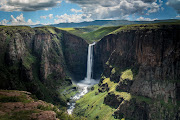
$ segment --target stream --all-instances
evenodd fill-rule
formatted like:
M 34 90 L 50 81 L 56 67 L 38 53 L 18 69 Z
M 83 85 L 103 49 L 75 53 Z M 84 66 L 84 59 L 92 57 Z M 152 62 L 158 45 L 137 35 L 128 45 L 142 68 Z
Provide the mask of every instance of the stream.
M 89 89 L 94 85 L 99 83 L 99 80 L 97 80 L 91 79 L 91 84 L 90 84 L 85 80 L 82 81 L 76 84 L 79 92 L 75 95 L 71 97 L 68 103 L 67 102 L 68 108 L 67 110 L 68 114 L 72 114 L 73 111 L 75 107 L 76 101 L 86 94 L 87 92 L 88 94 Z

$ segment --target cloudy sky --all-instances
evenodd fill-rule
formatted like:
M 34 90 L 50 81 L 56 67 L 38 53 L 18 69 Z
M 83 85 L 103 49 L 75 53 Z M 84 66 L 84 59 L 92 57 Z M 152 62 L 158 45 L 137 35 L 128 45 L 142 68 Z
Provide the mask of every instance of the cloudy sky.
M 93 21 L 94 20 L 127 20 L 136 21 L 134 20 L 143 21 L 148 21 L 166 19 L 180 19 L 180 0 L 0 0 L 0 25 L 23 25 L 46 24 L 53 24 L 71 22 Z

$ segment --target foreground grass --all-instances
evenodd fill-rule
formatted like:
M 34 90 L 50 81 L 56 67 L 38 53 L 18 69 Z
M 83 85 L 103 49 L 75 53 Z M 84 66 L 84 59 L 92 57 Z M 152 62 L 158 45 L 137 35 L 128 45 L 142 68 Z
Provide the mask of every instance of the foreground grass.
M 75 103 L 77 103 L 76 107 L 77 106 L 74 111 L 75 114 L 83 115 L 83 116 L 87 117 L 87 119 L 91 120 L 95 119 L 108 120 L 114 120 L 114 117 L 112 115 L 116 109 L 110 107 L 110 106 L 103 104 L 104 98 L 108 93 L 109 92 L 99 93 L 98 95 L 94 95 L 98 92 L 98 85 L 95 85 L 94 88 L 96 88 L 92 91 L 91 91 L 82 98 Z
M 124 100 L 129 101 L 130 101 L 132 97 L 130 93 L 126 92 L 116 91 L 116 88 L 119 83 L 115 83 L 115 82 L 110 80 L 110 78 L 107 78 L 103 77 L 104 79 L 102 82 L 102 84 L 108 84 L 109 91 L 106 91 L 102 93 L 97 90 L 101 87 L 99 85 L 95 85 L 94 88 L 94 90 L 92 90 L 76 102 L 76 107 L 74 111 L 74 114 L 78 116 L 83 116 L 85 117 L 89 120 L 99 119 L 100 120 L 115 120 L 114 116 L 113 115 L 116 110 L 116 109 L 109 106 L 105 104 L 104 103 L 104 99 L 110 92 L 120 96 L 123 97 Z M 113 70 L 112 68 L 111 74 L 115 74 L 116 72 L 120 72 L 121 74 L 121 80 L 128 79 L 133 80 L 133 74 L 131 69 L 127 69 L 123 71 L 119 71 L 114 68 Z M 123 101 L 122 104 L 124 103 Z
M 104 78 L 103 84 L 107 83 L 110 90 L 102 93 L 98 92 L 98 90 L 99 86 L 97 85 L 94 86 L 94 90 L 88 93 L 75 103 L 77 103 L 74 111 L 74 115 L 75 114 L 79 116 L 83 116 L 90 120 L 96 119 L 103 120 L 115 120 L 114 116 L 113 115 L 116 109 L 109 106 L 105 104 L 104 103 L 104 98 L 109 94 L 107 93 L 112 92 L 116 94 L 114 95 L 119 95 L 123 97 L 125 100 L 129 100 L 131 99 L 131 95 L 129 93 L 125 92 L 119 92 L 115 90 L 115 89 L 118 84 L 119 83 L 115 83 L 111 81 L 110 82 L 110 78 L 106 78 L 105 80 Z

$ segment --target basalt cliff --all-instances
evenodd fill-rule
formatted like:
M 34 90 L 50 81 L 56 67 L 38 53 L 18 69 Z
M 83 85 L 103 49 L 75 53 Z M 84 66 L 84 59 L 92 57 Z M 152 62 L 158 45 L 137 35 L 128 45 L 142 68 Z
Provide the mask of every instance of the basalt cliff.
M 100 41 L 95 45 L 94 52 L 94 72 L 102 72 L 101 80 L 99 86 L 99 92 L 104 92 L 108 91 L 108 95 L 104 99 L 104 103 L 113 107 L 115 104 L 117 109 L 113 114 L 114 118 L 123 118 L 133 120 L 176 120 L 180 119 L 180 79 L 180 25 L 170 25 L 153 24 L 149 25 L 135 25 L 123 27 L 115 31 L 111 34 L 106 36 Z M 115 90 L 111 90 L 111 86 L 107 80 L 107 79 L 116 84 Z M 127 99 L 125 98 L 127 97 L 120 94 L 122 93 L 126 93 L 131 96 Z M 111 102 L 115 100 L 115 103 Z
M 67 86 L 71 84 L 71 80 L 70 77 L 73 77 L 73 79 L 81 79 L 85 77 L 86 72 L 86 68 L 87 50 L 88 44 L 84 40 L 80 38 L 70 34 L 64 31 L 51 27 L 32 28 L 24 26 L 2 26 L 0 29 L 0 84 L 0 89 L 6 89 L 23 90 L 28 91 L 36 95 L 40 99 L 45 100 L 49 102 L 60 104 L 66 107 L 66 101 L 63 100 L 58 92 L 57 92 L 59 88 Z

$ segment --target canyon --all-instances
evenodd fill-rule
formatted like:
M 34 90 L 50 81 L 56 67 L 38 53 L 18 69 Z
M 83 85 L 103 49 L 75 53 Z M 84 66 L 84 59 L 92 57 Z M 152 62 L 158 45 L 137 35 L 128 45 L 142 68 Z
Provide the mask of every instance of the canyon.
M 93 74 L 92 79 L 100 79 L 99 84 L 89 88 L 89 92 L 77 101 L 73 115 L 80 117 L 84 117 L 88 119 L 114 119 L 157 120 L 167 120 L 171 119 L 176 120 L 180 120 L 180 91 L 180 35 L 180 25 L 177 23 L 169 24 L 151 24 L 122 26 L 116 30 L 106 35 L 93 46 Z M 63 99 L 62 95 L 58 90 L 72 85 L 72 81 L 77 81 L 82 80 L 86 77 L 88 46 L 87 41 L 77 36 L 53 27 L 44 27 L 32 28 L 24 26 L 1 26 L 0 29 L 0 67 L 0 89 L 17 90 L 22 90 L 30 92 L 38 97 L 36 98 L 58 105 L 61 107 L 67 107 L 67 100 Z M 102 108 L 108 108 L 106 110 Z

